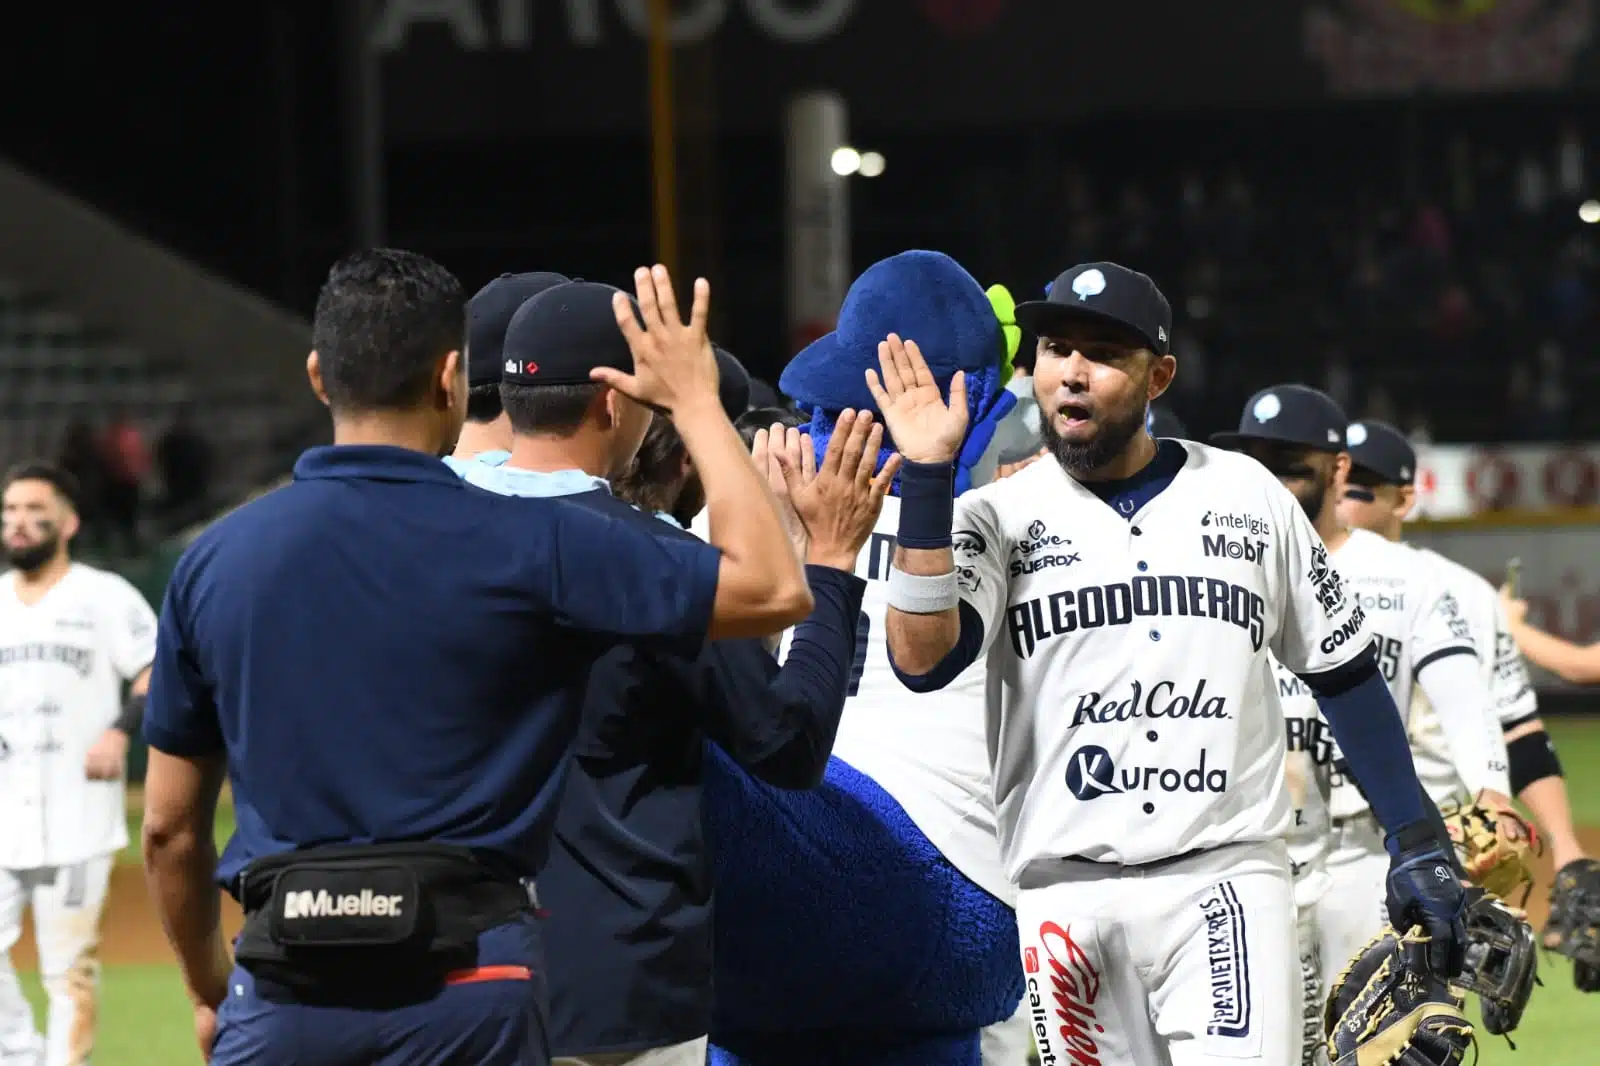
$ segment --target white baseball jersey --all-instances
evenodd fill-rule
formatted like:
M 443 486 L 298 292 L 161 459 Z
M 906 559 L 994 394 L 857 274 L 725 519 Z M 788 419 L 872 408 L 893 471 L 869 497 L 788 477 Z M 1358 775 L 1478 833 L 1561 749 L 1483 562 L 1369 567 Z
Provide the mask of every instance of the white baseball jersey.
M 121 576 L 75 562 L 64 577 L 31 607 L 17 597 L 14 572 L 0 576 L 0 868 L 21 869 L 68 865 L 117 851 L 127 844 L 123 781 L 88 781 L 84 764 L 88 749 L 120 715 L 124 685 L 152 663 L 156 636 L 156 616 L 138 591 Z
M 1062 857 L 1136 865 L 1235 842 L 1284 838 L 1291 815 L 1285 772 L 1285 725 L 1268 652 L 1301 675 L 1334 670 L 1364 651 L 1370 640 L 1358 609 L 1297 502 L 1263 467 L 1248 457 L 1185 441 L 1186 463 L 1166 488 L 1125 518 L 1048 460 L 963 495 L 955 502 L 955 558 L 961 597 L 982 619 L 988 670 L 988 714 L 999 828 L 1008 874 L 1024 887 L 1051 882 Z
M 1438 568 L 1424 563 L 1415 550 L 1365 530 L 1355 529 L 1335 553 L 1341 573 L 1362 607 L 1375 641 L 1380 668 L 1400 713 L 1409 728 L 1417 675 L 1431 662 L 1451 655 L 1478 655 L 1471 628 L 1458 599 L 1440 582 Z M 1362 814 L 1369 806 L 1352 783 L 1335 773 L 1331 812 L 1336 819 Z M 1484 749 L 1475 736 L 1473 750 L 1458 752 L 1455 761 L 1458 772 Z M 1480 782 L 1489 771 L 1487 767 L 1466 767 L 1473 780 Z M 1481 735 L 1485 732 L 1481 722 L 1472 727 Z
M 850 693 L 832 753 L 872 779 L 898 802 L 926 837 L 962 874 L 996 897 L 1014 906 L 1015 889 L 1007 877 L 1000 859 L 986 728 L 986 673 L 983 661 L 972 664 L 944 689 L 924 694 L 910 693 L 894 675 L 889 662 L 886 639 L 887 583 L 899 520 L 900 499 L 887 496 L 876 529 L 858 561 L 856 574 L 868 581 L 857 636 L 857 649 Z
M 1335 746 L 1331 730 L 1322 716 L 1310 687 L 1297 675 L 1275 660 L 1273 664 L 1278 694 L 1285 718 L 1287 746 L 1287 780 L 1292 810 L 1287 842 L 1297 908 L 1314 906 L 1328 888 L 1328 877 L 1324 862 L 1332 847 L 1329 807 L 1332 769 Z
M 1536 693 L 1524 661 L 1510 629 L 1496 588 L 1474 571 L 1428 548 L 1413 548 L 1419 557 L 1436 570 L 1441 585 L 1453 594 L 1471 630 L 1477 650 L 1480 670 L 1493 698 L 1495 721 L 1490 728 L 1506 728 L 1533 718 L 1538 712 Z M 1410 734 L 1418 774 L 1430 795 L 1440 804 L 1465 799 L 1467 789 L 1456 767 L 1439 716 L 1420 688 L 1414 695 Z

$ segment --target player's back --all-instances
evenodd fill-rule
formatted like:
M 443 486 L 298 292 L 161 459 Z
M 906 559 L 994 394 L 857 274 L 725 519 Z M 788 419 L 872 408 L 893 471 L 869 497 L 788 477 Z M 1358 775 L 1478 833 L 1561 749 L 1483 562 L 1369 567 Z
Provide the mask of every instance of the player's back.
M 888 604 L 888 579 L 899 521 L 900 499 L 888 496 L 871 539 L 858 558 L 856 574 L 868 581 L 857 631 L 857 648 L 850 693 L 833 750 L 837 757 L 873 779 L 901 805 L 927 838 L 967 877 L 998 898 L 1009 901 L 1016 893 L 1001 864 L 994 811 L 989 742 L 986 731 L 986 669 L 982 660 L 970 666 L 945 688 L 924 694 L 911 693 L 894 674 L 888 655 L 885 626 Z
M 310 452 L 297 466 L 296 481 L 229 514 L 197 538 L 176 567 L 163 610 L 161 643 L 178 656 L 167 676 L 184 678 L 215 707 L 190 714 L 173 691 L 152 692 L 152 703 L 185 722 L 176 736 L 154 715 L 145 725 L 154 746 L 175 751 L 204 744 L 206 728 L 221 731 L 206 747 L 227 749 L 241 829 L 221 864 L 225 875 L 249 860 L 241 840 L 269 849 L 329 843 L 433 840 L 490 849 L 530 871 L 542 864 L 561 774 L 577 724 L 579 684 L 593 659 L 589 639 L 568 628 L 552 605 L 580 572 L 599 611 L 642 602 L 619 572 L 640 569 L 605 555 L 611 522 L 551 500 L 507 500 L 467 485 L 438 461 L 389 449 L 332 449 Z

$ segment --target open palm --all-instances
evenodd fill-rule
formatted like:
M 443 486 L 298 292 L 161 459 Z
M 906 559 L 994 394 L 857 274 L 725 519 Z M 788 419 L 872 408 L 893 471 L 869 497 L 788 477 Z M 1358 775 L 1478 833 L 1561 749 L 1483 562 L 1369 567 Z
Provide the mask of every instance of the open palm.
M 951 382 L 949 404 L 945 402 L 938 385 L 914 341 L 903 341 L 897 334 L 891 334 L 878 346 L 881 380 L 878 372 L 866 371 L 867 383 L 899 452 L 907 461 L 926 464 L 949 463 L 957 457 L 968 426 L 967 400 L 963 373 L 957 371 Z

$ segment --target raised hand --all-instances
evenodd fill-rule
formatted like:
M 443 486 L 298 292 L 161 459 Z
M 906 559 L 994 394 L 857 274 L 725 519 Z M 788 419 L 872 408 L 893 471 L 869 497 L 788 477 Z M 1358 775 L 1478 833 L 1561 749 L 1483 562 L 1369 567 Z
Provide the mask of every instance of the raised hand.
M 706 402 L 719 408 L 717 367 L 707 333 L 710 296 L 709 284 L 704 278 L 696 279 L 689 323 L 683 323 L 668 270 L 658 263 L 653 269 L 638 268 L 634 275 L 638 312 L 623 292 L 613 295 L 615 317 L 632 353 L 634 366 L 632 375 L 609 367 L 592 369 L 591 378 L 671 417 L 687 406 L 703 407 Z
M 956 372 L 950 384 L 950 401 L 947 405 L 915 341 L 904 341 L 895 333 L 878 345 L 881 381 L 878 372 L 866 370 L 867 384 L 899 451 L 908 461 L 927 464 L 940 464 L 952 462 L 959 453 L 968 425 L 967 399 L 963 372 Z
M 816 477 L 816 462 L 811 438 L 798 429 L 775 422 L 770 428 L 757 431 L 752 442 L 752 457 L 758 470 L 763 473 L 773 491 L 784 526 L 799 556 L 804 559 L 808 549 L 809 537 L 790 496 L 790 484 L 784 468 L 800 471 L 800 484 L 807 484 Z
M 875 469 L 883 438 L 883 426 L 875 424 L 871 412 L 842 411 L 820 466 L 809 475 L 785 459 L 784 471 L 794 508 L 809 535 L 807 562 L 854 572 L 858 553 L 869 538 L 881 512 L 882 502 L 902 461 L 898 455 L 891 456 L 880 471 Z

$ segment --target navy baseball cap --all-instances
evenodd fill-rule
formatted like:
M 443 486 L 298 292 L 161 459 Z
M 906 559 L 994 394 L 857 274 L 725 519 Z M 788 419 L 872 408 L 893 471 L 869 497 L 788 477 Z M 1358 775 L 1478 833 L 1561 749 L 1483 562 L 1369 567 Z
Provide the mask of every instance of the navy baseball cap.
M 502 382 L 515 385 L 544 386 L 590 384 L 592 369 L 606 367 L 632 373 L 634 365 L 631 351 L 616 321 L 611 299 L 621 289 L 596 282 L 571 281 L 548 288 L 523 303 L 512 317 L 505 333 L 500 370 Z M 746 409 L 749 393 L 749 376 L 734 356 L 713 345 L 719 373 L 719 397 L 731 420 Z M 638 319 L 644 325 L 635 298 L 628 296 Z
M 621 290 L 603 283 L 571 281 L 546 288 L 521 304 L 511 318 L 505 332 L 500 371 L 503 383 L 546 386 L 591 384 L 590 371 L 601 366 L 632 373 L 633 355 L 617 323 L 611 300 Z M 637 302 L 630 296 L 637 317 Z
M 1378 477 L 1384 484 L 1411 485 L 1418 467 L 1415 450 L 1402 432 L 1390 424 L 1376 420 L 1362 420 L 1350 424 L 1346 430 L 1347 449 L 1351 455 L 1353 466 Z
M 752 386 L 751 378 L 741 363 L 730 353 L 713 343 L 713 351 L 716 359 L 719 376 L 719 396 L 730 421 L 735 419 L 749 409 Z
M 506 273 L 491 281 L 478 291 L 468 303 L 468 371 L 469 387 L 496 384 L 501 380 L 505 334 L 511 319 L 524 302 L 547 289 L 573 280 L 561 274 L 550 272 Z
M 1092 321 L 1121 327 L 1138 335 L 1149 349 L 1161 356 L 1169 352 L 1172 317 L 1170 304 L 1150 277 L 1115 263 L 1095 262 L 1075 266 L 1058 276 L 1048 290 L 1047 299 L 1020 303 L 1015 307 L 1015 322 L 1035 336 L 1048 337 L 1074 321 Z
M 1237 450 L 1247 441 L 1258 440 L 1301 446 L 1328 452 L 1338 452 L 1345 449 L 1345 433 L 1348 420 L 1343 410 L 1326 394 L 1305 385 L 1289 384 L 1269 387 L 1256 393 L 1246 405 L 1237 432 L 1215 433 L 1210 438 L 1210 443 L 1217 447 Z

